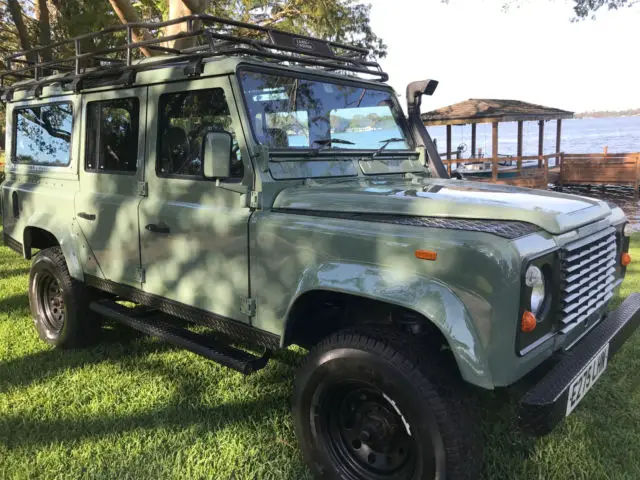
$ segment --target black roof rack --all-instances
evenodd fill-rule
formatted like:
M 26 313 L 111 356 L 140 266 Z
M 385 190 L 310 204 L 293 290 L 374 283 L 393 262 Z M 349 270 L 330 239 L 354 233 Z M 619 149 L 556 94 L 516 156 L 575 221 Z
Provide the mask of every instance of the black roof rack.
M 103 85 L 133 83 L 136 72 L 176 64 L 186 63 L 185 72 L 193 76 L 202 72 L 202 59 L 209 57 L 233 55 L 249 55 L 287 64 L 317 67 L 329 71 L 339 71 L 363 75 L 381 81 L 388 81 L 388 76 L 376 62 L 367 59 L 369 51 L 363 48 L 301 35 L 293 34 L 272 28 L 203 14 L 198 14 L 161 22 L 142 22 L 125 24 L 9 55 L 5 59 L 5 70 L 0 72 L 0 90 L 5 98 L 10 99 L 14 90 L 35 88 L 35 92 L 46 85 L 57 83 L 68 85 L 76 91 L 81 90 L 87 82 L 93 85 L 96 81 Z M 161 28 L 186 22 L 187 30 L 173 35 L 153 37 Z M 194 37 L 195 45 L 188 48 L 178 49 L 166 46 L 170 41 Z M 144 62 L 133 62 L 141 57 L 143 49 L 159 54 Z M 134 33 L 147 40 L 134 41 Z

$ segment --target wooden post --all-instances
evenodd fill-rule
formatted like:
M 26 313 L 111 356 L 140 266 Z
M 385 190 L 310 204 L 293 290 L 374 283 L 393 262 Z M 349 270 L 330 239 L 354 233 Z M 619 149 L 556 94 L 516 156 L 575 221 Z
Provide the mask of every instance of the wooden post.
M 494 122 L 492 125 L 492 181 L 496 182 L 498 178 L 498 162 L 497 164 L 498 158 L 498 122 Z
M 477 124 L 473 123 L 471 125 L 471 157 L 474 158 L 476 157 L 476 128 Z
M 539 131 L 538 154 L 539 158 L 538 163 L 538 167 L 541 168 L 542 166 L 542 159 L 540 158 L 544 153 L 544 122 L 545 121 L 541 120 L 538 125 L 539 127 Z
M 640 171 L 640 154 L 636 154 L 635 157 L 635 168 L 634 195 L 637 200 L 639 193 Z
M 521 173 L 522 166 L 523 146 L 523 121 L 518 121 L 517 125 L 518 129 L 517 134 L 517 168 L 520 175 Z
M 449 162 L 448 163 L 448 174 L 451 175 L 451 153 L 452 129 L 451 125 L 447 125 L 446 128 L 446 157 Z
M 605 146 L 604 149 L 604 156 L 606 157 L 608 154 L 608 146 Z
M 561 148 L 561 139 L 562 123 L 562 119 L 557 119 L 556 130 L 556 147 L 555 151 L 556 155 L 555 160 L 556 158 L 556 165 L 557 167 L 560 160 L 559 159 L 559 155 Z
M 563 177 L 564 173 L 564 153 L 560 152 L 560 166 L 559 181 L 560 189 L 564 188 L 563 187 L 564 181 Z
M 548 187 L 548 174 L 549 158 L 547 157 L 543 157 L 544 171 L 544 189 L 547 189 Z

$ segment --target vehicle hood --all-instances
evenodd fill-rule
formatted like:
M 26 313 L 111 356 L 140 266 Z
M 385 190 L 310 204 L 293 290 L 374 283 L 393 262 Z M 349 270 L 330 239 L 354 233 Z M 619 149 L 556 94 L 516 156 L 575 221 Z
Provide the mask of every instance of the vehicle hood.
M 273 205 L 274 209 L 317 211 L 343 213 L 369 213 L 410 216 L 521 221 L 534 224 L 553 234 L 560 234 L 609 216 L 612 211 L 605 202 L 595 199 L 547 191 L 467 181 L 436 179 L 419 179 L 383 180 L 367 178 L 323 183 L 316 182 L 304 186 L 285 189 L 277 197 Z

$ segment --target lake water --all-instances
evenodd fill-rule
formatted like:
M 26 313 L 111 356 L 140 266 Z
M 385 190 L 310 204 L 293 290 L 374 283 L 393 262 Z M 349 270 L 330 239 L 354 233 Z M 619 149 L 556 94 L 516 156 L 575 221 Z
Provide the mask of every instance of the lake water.
M 640 116 L 635 117 L 603 118 L 562 120 L 562 136 L 561 151 L 568 153 L 601 153 L 606 145 L 610 153 L 621 152 L 640 152 Z M 504 155 L 515 155 L 517 146 L 517 122 L 499 124 L 499 154 Z M 525 122 L 523 129 L 523 155 L 538 155 L 538 122 Z M 452 149 L 455 150 L 459 144 L 463 143 L 467 145 L 466 157 L 470 153 L 471 139 L 471 125 L 452 126 Z M 477 148 L 482 148 L 483 152 L 490 154 L 492 150 L 491 139 L 491 124 L 478 124 L 476 136 L 477 140 Z M 544 153 L 555 153 L 556 121 L 545 122 Z M 437 140 L 439 152 L 446 151 L 446 134 L 445 127 L 428 127 L 431 136 Z
M 640 117 L 630 117 L 563 120 L 561 151 L 569 153 L 601 153 L 606 145 L 609 152 L 640 152 Z M 374 148 L 381 140 L 399 136 L 396 130 L 377 130 L 368 132 L 333 134 L 337 138 L 353 141 L 363 148 Z M 517 124 L 513 122 L 499 124 L 499 154 L 504 155 L 515 155 L 517 146 Z M 538 122 L 525 122 L 523 129 L 523 155 L 538 155 Z M 452 148 L 455 152 L 458 145 L 464 143 L 467 147 L 466 157 L 470 156 L 471 136 L 471 125 L 452 126 Z M 488 154 L 492 152 L 491 137 L 491 124 L 478 124 L 476 136 L 477 140 L 477 148 Z M 545 122 L 544 153 L 555 153 L 556 121 Z M 446 152 L 446 135 L 445 126 L 428 127 L 429 134 L 437 141 L 439 152 Z M 290 146 L 308 146 L 308 139 L 304 137 L 289 136 Z M 403 144 L 391 144 L 388 148 L 404 148 Z

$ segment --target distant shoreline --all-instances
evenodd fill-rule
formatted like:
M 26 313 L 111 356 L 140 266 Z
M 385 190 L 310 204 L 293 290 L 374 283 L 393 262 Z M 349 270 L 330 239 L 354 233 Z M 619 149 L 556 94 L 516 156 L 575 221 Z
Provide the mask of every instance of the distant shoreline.
M 596 111 L 582 112 L 575 115 L 575 118 L 601 118 L 624 117 L 631 117 L 640 116 L 640 108 L 635 109 L 631 109 L 620 111 Z

